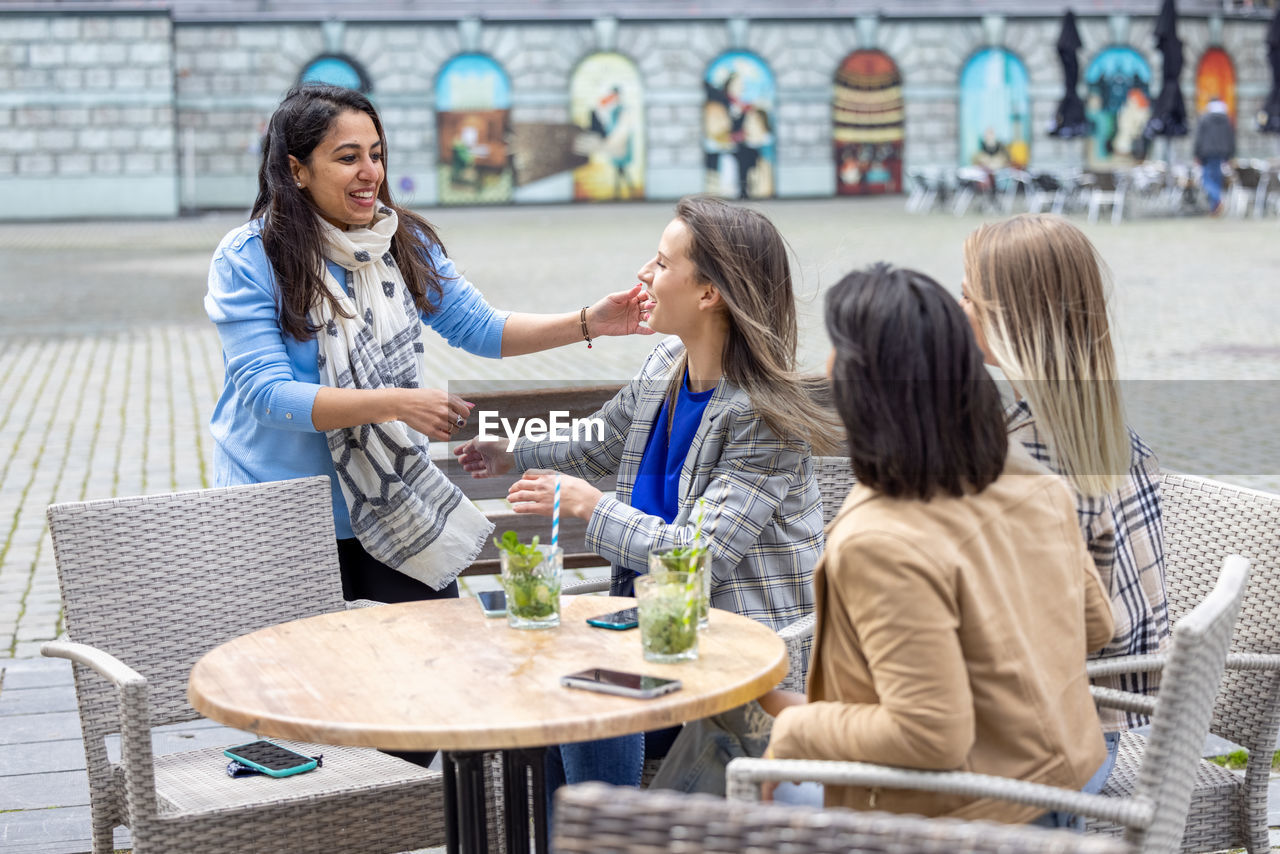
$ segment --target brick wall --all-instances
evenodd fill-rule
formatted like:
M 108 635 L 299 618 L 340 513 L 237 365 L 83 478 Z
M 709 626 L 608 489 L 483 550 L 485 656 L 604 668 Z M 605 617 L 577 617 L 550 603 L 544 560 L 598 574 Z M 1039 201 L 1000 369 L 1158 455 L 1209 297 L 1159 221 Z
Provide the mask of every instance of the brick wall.
M 171 216 L 177 212 L 177 163 L 174 132 L 172 25 L 166 14 L 50 15 L 0 15 L 0 185 L 9 190 L 0 194 L 0 217 L 7 219 L 49 218 L 71 214 L 95 216 L 127 215 Z

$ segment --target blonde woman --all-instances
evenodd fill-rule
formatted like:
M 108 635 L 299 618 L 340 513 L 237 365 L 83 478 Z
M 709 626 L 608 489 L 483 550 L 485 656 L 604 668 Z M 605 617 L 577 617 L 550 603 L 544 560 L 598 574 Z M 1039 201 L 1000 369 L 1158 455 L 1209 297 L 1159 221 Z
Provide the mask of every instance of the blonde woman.
M 1108 318 L 1101 260 L 1086 235 L 1065 220 L 1051 215 L 1024 215 L 979 228 L 965 241 L 962 303 L 988 363 L 1000 367 L 1019 397 L 1006 413 L 1010 438 L 1018 440 L 1036 459 L 1064 477 L 1074 489 L 1079 524 L 1104 586 L 1112 600 L 1116 635 L 1092 659 L 1158 652 L 1169 639 L 1158 462 L 1150 448 L 1125 423 Z M 1141 715 L 1102 709 L 1109 759 L 1103 770 L 1109 775 L 1123 730 L 1147 723 Z M 1100 684 L 1144 695 L 1157 692 L 1158 674 L 1136 673 L 1097 680 Z

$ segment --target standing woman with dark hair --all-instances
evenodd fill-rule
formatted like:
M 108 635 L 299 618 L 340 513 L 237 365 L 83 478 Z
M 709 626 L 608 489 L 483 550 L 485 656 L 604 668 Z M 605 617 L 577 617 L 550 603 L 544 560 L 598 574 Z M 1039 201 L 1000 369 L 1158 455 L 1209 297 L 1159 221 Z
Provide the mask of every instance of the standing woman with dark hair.
M 386 136 L 369 99 L 352 89 L 310 84 L 290 91 L 271 118 L 265 137 L 252 220 L 224 237 L 212 260 L 205 306 L 220 334 L 226 367 L 225 385 L 212 417 L 215 483 L 220 486 L 326 474 L 332 481 L 334 517 L 345 598 L 391 602 L 457 596 L 456 575 L 471 562 L 490 532 L 492 525 L 428 459 L 427 439 L 446 440 L 467 422 L 471 405 L 444 390 L 421 387 L 422 324 L 428 324 L 453 345 L 490 358 L 528 353 L 596 336 L 638 333 L 644 309 L 639 287 L 603 298 L 593 306 L 562 315 L 505 314 L 494 310 L 454 267 L 430 223 L 393 202 L 386 181 Z
M 998 392 L 960 308 L 941 286 L 921 273 L 882 266 L 849 275 L 828 293 L 826 322 L 834 347 L 829 366 L 836 406 L 847 428 L 855 486 L 828 529 L 827 548 L 814 573 L 817 621 L 805 703 L 799 695 L 777 713 L 766 757 L 864 761 L 919 769 L 972 771 L 1069 788 L 1086 788 L 1106 754 L 1085 671 L 1085 655 L 1111 638 L 1110 604 L 1076 529 L 1071 496 L 1064 486 L 1006 437 Z M 828 786 L 824 798 L 828 806 L 1061 825 L 1071 818 L 1022 805 L 955 795 Z
M 796 311 L 785 242 L 770 221 L 758 212 L 708 197 L 683 198 L 660 239 L 657 253 L 637 273 L 651 301 L 650 328 L 670 336 L 654 349 L 635 378 L 594 416 L 605 423 L 605 435 L 566 442 L 518 442 L 512 456 L 498 443 L 469 442 L 457 449 L 465 469 L 482 478 L 516 469 L 527 472 L 508 489 L 515 511 L 551 515 L 556 476 L 540 469 L 561 471 L 561 513 L 588 520 L 586 545 L 613 563 L 612 594 L 630 595 L 634 577 L 647 571 L 649 549 L 690 545 L 695 534 L 694 509 L 699 498 L 707 499 L 706 513 L 718 517 L 711 543 L 711 605 L 754 618 L 778 630 L 812 610 L 811 570 L 822 548 L 822 515 L 810 448 L 829 453 L 837 447 L 837 424 L 813 399 L 808 381 L 795 369 Z M 635 785 L 641 780 L 640 736 L 624 736 L 607 749 L 568 745 L 563 750 L 569 783 L 592 778 Z M 616 496 L 605 496 L 590 482 L 617 473 Z
M 1101 260 L 1087 237 L 1075 226 L 1058 216 L 1028 214 L 979 228 L 964 243 L 965 278 L 962 301 L 988 364 L 999 366 L 1019 396 L 1006 413 L 1008 434 L 1037 460 L 1066 479 L 1074 491 L 1079 528 L 1114 607 L 1115 635 L 1092 659 L 1148 654 L 1163 650 L 1170 638 L 1166 593 L 1159 466 L 1153 451 L 1126 425 L 1108 319 Z M 1102 719 L 1108 747 L 1107 775 L 1114 764 L 1122 731 L 1147 724 L 1147 716 L 1103 708 Z M 1158 691 L 1159 673 L 1141 672 L 1098 678 L 1097 685 L 1152 696 Z

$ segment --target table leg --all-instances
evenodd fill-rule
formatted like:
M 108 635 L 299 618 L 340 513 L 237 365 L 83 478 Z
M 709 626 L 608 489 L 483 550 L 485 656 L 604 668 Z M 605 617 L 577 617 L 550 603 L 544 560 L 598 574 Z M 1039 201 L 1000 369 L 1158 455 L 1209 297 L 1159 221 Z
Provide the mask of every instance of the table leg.
M 480 752 L 447 752 L 443 754 L 446 823 L 446 849 L 449 854 L 488 854 L 484 781 L 484 754 Z
M 504 750 L 503 758 L 504 796 L 506 819 L 506 844 L 508 854 L 528 854 L 530 850 L 529 825 L 530 821 L 529 808 L 532 794 L 534 840 L 535 850 L 540 854 L 546 854 L 549 850 L 546 816 L 547 805 L 545 771 L 545 747 Z

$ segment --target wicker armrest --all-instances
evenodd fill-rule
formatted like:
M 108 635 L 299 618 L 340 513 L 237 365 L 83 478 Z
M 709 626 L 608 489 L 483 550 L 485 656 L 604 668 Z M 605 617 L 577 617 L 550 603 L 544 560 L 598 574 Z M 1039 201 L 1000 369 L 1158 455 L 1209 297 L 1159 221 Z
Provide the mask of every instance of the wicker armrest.
M 785 626 L 777 632 L 786 644 L 788 656 L 788 673 L 778 685 L 782 689 L 800 692 L 804 691 L 807 674 L 806 669 L 807 652 L 812 640 L 816 623 L 816 615 L 811 613 Z
M 570 584 L 562 585 L 561 591 L 562 595 L 577 595 L 609 591 L 611 582 L 608 578 L 574 582 Z
M 1144 828 L 1150 825 L 1154 814 L 1153 805 L 1133 800 L 1115 799 L 1046 785 L 975 773 L 951 771 L 922 771 L 866 763 L 806 760 L 772 760 L 737 758 L 727 765 L 727 797 L 732 800 L 758 801 L 760 782 L 811 781 L 829 785 L 853 786 L 919 790 L 977 798 L 991 798 L 1098 818 L 1126 826 Z
M 146 684 L 145 678 L 110 654 L 86 644 L 61 641 L 50 641 L 42 645 L 41 652 L 44 657 L 64 658 L 91 668 L 118 687 L 128 684 Z
M 1153 654 L 1124 656 L 1088 661 L 1086 665 L 1086 671 L 1089 678 L 1141 672 L 1157 672 L 1163 669 L 1167 661 L 1167 657 L 1163 653 Z
M 1095 702 L 1098 706 L 1126 711 L 1149 716 L 1154 714 L 1156 703 L 1156 697 L 1141 695 L 1114 689 L 1090 685 L 1090 692 Z
M 1260 671 L 1280 670 L 1280 655 L 1274 654 L 1248 653 L 1241 653 L 1237 654 L 1228 654 L 1226 662 L 1226 669 L 1231 670 Z

